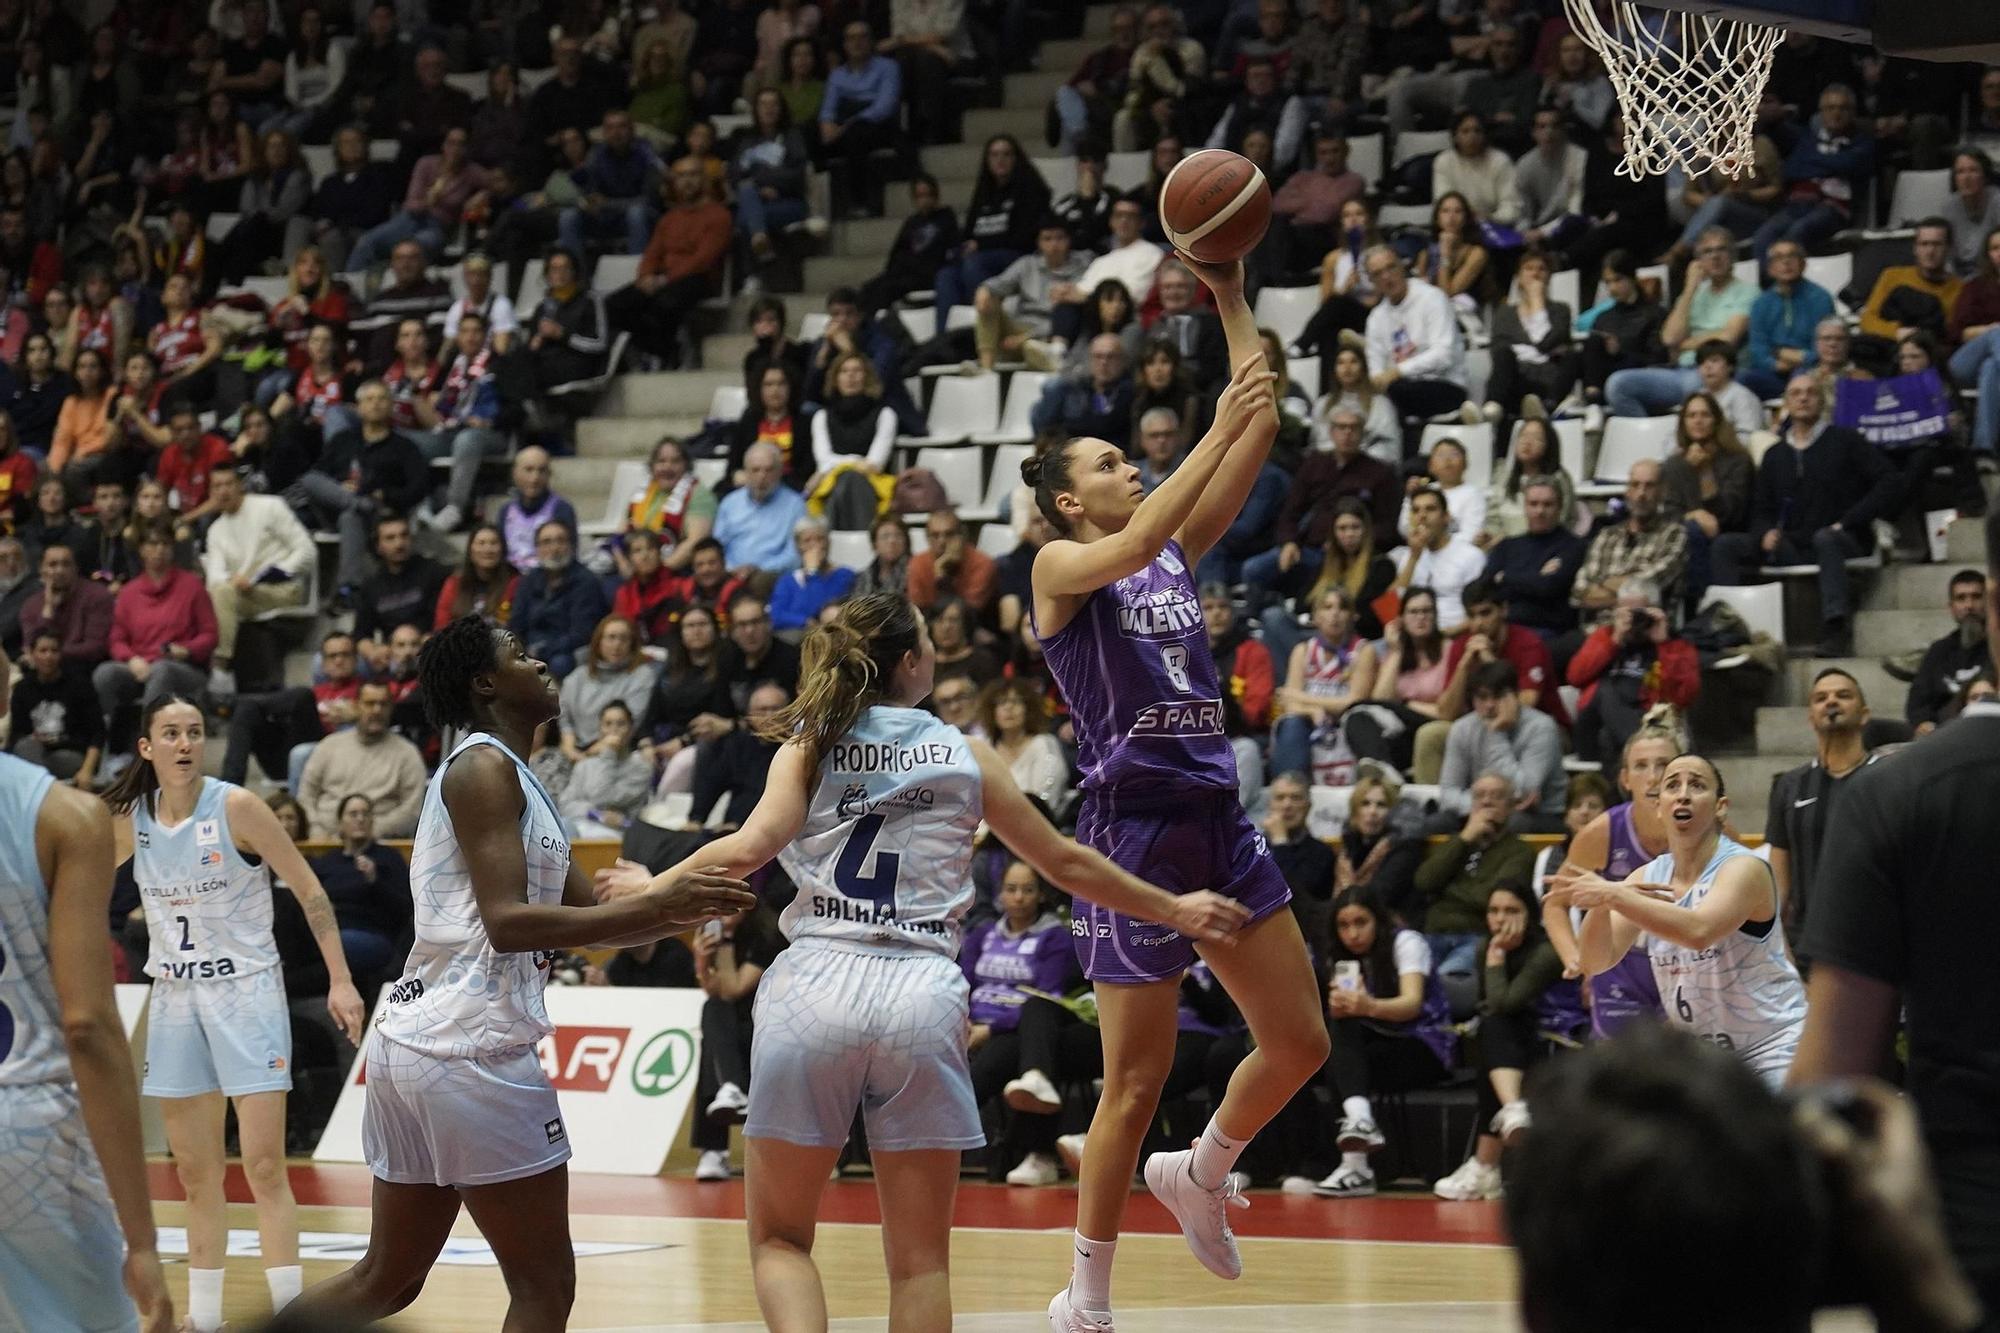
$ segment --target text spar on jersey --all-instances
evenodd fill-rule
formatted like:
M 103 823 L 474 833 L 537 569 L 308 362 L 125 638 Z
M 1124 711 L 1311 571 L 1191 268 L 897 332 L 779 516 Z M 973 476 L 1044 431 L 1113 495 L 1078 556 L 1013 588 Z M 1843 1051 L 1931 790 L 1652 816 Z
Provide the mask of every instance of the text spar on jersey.
M 1199 637 L 1205 648 L 1206 628 L 1199 600 L 1190 587 L 1178 580 L 1156 587 L 1147 587 L 1148 580 L 1141 576 L 1129 576 L 1114 582 L 1118 629 L 1125 638 L 1156 645 L 1164 678 L 1177 692 L 1193 696 L 1196 687 L 1190 668 L 1195 664 L 1186 640 Z M 1130 730 L 1130 736 L 1223 736 L 1225 712 L 1220 698 L 1189 697 L 1145 705 L 1136 712 Z M 1162 553 L 1158 562 L 1177 575 L 1184 568 L 1168 553 Z

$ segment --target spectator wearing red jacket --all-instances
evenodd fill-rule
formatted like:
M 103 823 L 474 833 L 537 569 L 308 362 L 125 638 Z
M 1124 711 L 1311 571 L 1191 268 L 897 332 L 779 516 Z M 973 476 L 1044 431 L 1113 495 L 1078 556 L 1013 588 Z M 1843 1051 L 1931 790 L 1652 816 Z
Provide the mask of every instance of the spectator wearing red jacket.
M 114 604 L 110 643 L 110 659 L 97 666 L 91 679 L 108 716 L 131 704 L 145 705 L 163 694 L 177 694 L 198 702 L 204 698 L 208 662 L 217 642 L 217 621 L 201 576 L 173 565 L 175 541 L 171 524 L 162 521 L 148 528 L 140 538 L 141 573 L 122 588 Z
M 1463 594 L 1466 617 L 1466 633 L 1451 640 L 1446 655 L 1446 687 L 1438 699 L 1439 717 L 1448 723 L 1470 710 L 1469 676 L 1481 663 L 1498 659 L 1509 661 L 1515 666 L 1522 706 L 1538 708 L 1566 728 L 1573 725 L 1557 689 L 1559 682 L 1550 652 L 1541 637 L 1528 628 L 1509 622 L 1507 596 L 1501 581 L 1485 576 L 1467 585 Z
M 716 291 L 731 238 L 732 218 L 728 209 L 708 196 L 704 171 L 696 159 L 684 157 L 672 164 L 669 189 L 674 203 L 657 223 L 642 256 L 634 283 L 613 293 L 606 301 L 606 314 L 614 327 L 628 332 L 641 351 L 670 362 L 675 359 L 679 331 L 685 314 Z
M 27 597 L 20 614 L 23 641 L 31 646 L 35 635 L 46 628 L 61 638 L 61 659 L 65 671 L 90 671 L 107 659 L 113 616 L 113 595 L 99 583 L 80 577 L 77 557 L 68 545 L 51 544 L 42 551 L 39 566 L 41 589 Z
M 1239 623 L 1227 588 L 1219 583 L 1206 583 L 1199 591 L 1209 644 L 1224 688 L 1224 729 L 1237 758 L 1240 796 L 1253 806 L 1263 790 L 1263 769 L 1260 741 L 1268 732 L 1276 686 L 1274 664 L 1269 650 Z
M 623 536 L 623 553 L 632 573 L 615 591 L 611 614 L 628 618 L 639 626 L 644 644 L 667 645 L 684 602 L 681 595 L 683 579 L 662 563 L 659 536 L 649 529 L 635 528 Z
M 1567 681 L 1582 691 L 1573 736 L 1575 753 L 1613 767 L 1647 710 L 1662 701 L 1685 713 L 1693 704 L 1700 687 L 1700 665 L 1693 645 L 1671 633 L 1657 587 L 1641 580 L 1628 580 L 1621 588 L 1612 621 L 1591 631 L 1568 664 Z
M 218 435 L 201 431 L 194 407 L 183 399 L 168 410 L 169 440 L 156 459 L 153 475 L 167 492 L 169 507 L 175 511 L 181 523 L 192 525 L 205 518 L 217 507 L 209 499 L 209 479 L 214 468 L 231 460 L 230 443 Z

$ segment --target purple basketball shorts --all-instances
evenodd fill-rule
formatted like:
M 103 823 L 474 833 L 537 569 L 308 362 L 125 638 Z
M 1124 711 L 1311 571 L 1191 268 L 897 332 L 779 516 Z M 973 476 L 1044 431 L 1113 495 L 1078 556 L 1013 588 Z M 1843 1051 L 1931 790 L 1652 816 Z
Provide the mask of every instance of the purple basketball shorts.
M 1261 834 L 1247 818 L 1233 790 L 1199 789 L 1143 802 L 1087 791 L 1077 823 L 1077 841 L 1098 851 L 1128 872 L 1176 895 L 1211 889 L 1241 902 L 1255 922 L 1288 905 L 1292 895 Z M 1071 927 L 1078 957 L 1088 980 L 1116 983 L 1147 983 L 1179 977 L 1195 959 L 1194 941 L 1167 926 L 1134 918 L 1076 899 Z

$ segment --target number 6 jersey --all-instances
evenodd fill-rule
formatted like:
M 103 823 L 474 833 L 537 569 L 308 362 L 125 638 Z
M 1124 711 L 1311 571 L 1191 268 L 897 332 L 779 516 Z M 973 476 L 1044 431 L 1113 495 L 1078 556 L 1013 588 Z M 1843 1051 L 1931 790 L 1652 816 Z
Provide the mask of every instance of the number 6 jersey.
M 1096 590 L 1068 624 L 1051 635 L 1040 631 L 1045 658 L 1070 708 L 1084 790 L 1162 796 L 1197 786 L 1237 791 L 1236 760 L 1225 732 L 1222 693 L 1194 580 L 1179 542 L 1172 541 L 1145 569 Z
M 780 919 L 788 940 L 825 939 L 930 950 L 955 958 L 973 891 L 969 873 L 974 834 L 983 814 L 981 773 L 962 732 L 922 710 L 876 705 L 865 710 L 822 760 L 803 831 L 778 857 L 798 892 Z

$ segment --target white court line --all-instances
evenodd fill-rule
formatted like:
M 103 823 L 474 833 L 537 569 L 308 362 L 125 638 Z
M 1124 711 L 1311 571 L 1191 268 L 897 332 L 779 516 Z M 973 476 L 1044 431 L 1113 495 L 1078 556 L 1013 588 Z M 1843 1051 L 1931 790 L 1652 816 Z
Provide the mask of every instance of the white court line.
M 1261 1314 L 1266 1328 L 1324 1328 L 1329 1316 L 1338 1316 L 1342 1330 L 1438 1328 L 1437 1324 L 1420 1322 L 1424 1316 L 1476 1316 L 1486 1312 L 1504 1318 L 1516 1309 L 1511 1302 L 1392 1302 L 1191 1306 L 1130 1308 L 1119 1310 L 1119 1325 L 1136 1333 L 1177 1333 L 1210 1327 L 1218 1311 Z M 1038 1311 L 954 1312 L 953 1333 L 1008 1333 L 1045 1322 Z M 575 1333 L 761 1333 L 765 1326 L 757 1321 L 731 1323 L 612 1325 Z M 830 1320 L 829 1333 L 872 1333 L 883 1326 L 882 1315 Z M 1274 1322 L 1289 1316 L 1309 1318 L 1313 1323 Z M 1372 1312 L 1385 1317 L 1355 1323 L 1354 1318 Z M 1473 1324 L 1454 1320 L 1453 1328 L 1474 1328 Z M 1512 1324 L 1481 1325 L 1476 1327 L 1512 1328 Z

